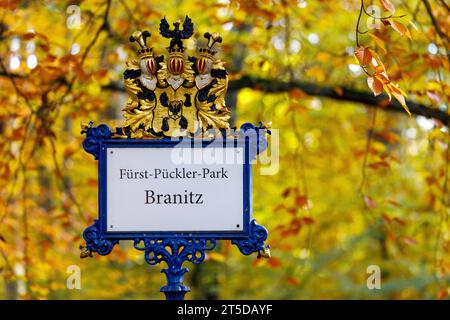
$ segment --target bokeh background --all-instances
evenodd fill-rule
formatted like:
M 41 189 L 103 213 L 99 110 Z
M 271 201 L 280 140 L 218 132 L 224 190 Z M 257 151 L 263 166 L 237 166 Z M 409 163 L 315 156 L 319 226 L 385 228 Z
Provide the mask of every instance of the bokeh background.
M 201 266 L 189 266 L 186 283 L 193 290 L 186 298 L 212 299 L 447 299 L 450 288 L 450 249 L 448 173 L 449 153 L 448 111 L 449 81 L 448 41 L 450 32 L 449 5 L 445 0 L 364 1 L 364 11 L 359 0 L 314 1 L 310 0 L 132 1 L 128 0 L 54 1 L 30 1 L 0 0 L 0 299 L 161 299 L 159 288 L 166 282 L 158 267 L 145 265 L 142 253 L 132 249 L 132 243 L 120 243 L 109 256 L 80 259 L 81 233 L 97 216 L 97 163 L 81 148 L 80 122 L 106 123 L 112 126 L 123 124 L 121 112 L 127 98 L 121 81 L 127 58 L 137 53 L 127 40 L 132 31 L 147 29 L 153 33 L 151 44 L 158 53 L 164 53 L 167 42 L 157 31 L 160 19 L 166 15 L 170 22 L 190 15 L 195 25 L 195 35 L 188 42 L 188 49 L 193 53 L 204 32 L 220 32 L 224 39 L 221 54 L 231 75 L 226 103 L 233 113 L 233 125 L 262 121 L 279 130 L 280 167 L 276 175 L 261 175 L 258 165 L 254 169 L 254 217 L 268 228 L 272 259 L 265 260 L 244 256 L 227 241 L 223 241 Z M 363 63 L 353 55 L 357 47 L 371 48 L 382 62 L 391 81 L 397 83 L 407 95 L 410 117 L 400 103 L 384 94 L 375 97 Z M 367 289 L 367 267 L 378 265 L 381 271 L 381 290 Z M 81 289 L 69 290 L 65 284 L 73 264 L 81 270 Z

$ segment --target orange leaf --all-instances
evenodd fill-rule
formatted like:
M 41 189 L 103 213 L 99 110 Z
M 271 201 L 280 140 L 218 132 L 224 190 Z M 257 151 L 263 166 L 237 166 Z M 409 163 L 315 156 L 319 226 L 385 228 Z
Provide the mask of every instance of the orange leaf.
M 373 169 L 378 169 L 383 167 L 385 168 L 389 168 L 389 164 L 385 161 L 379 161 L 377 162 L 376 162 L 369 164 L 369 167 Z
M 0 1 L 0 7 L 11 10 L 14 10 L 19 6 L 20 2 L 19 0 L 9 0 L 5 1 Z
M 293 99 L 299 99 L 307 96 L 307 95 L 303 90 L 296 88 L 293 89 L 289 91 L 289 96 Z
M 23 34 L 23 38 L 26 40 L 28 40 L 33 39 L 36 35 L 37 34 L 33 31 L 27 31 L 27 32 Z
M 384 84 L 386 84 L 390 82 L 390 81 L 386 72 L 383 66 L 376 66 L 375 69 L 375 74 L 374 74 L 378 79 L 379 80 Z
M 334 89 L 335 93 L 339 95 L 340 96 L 342 96 L 344 93 L 343 89 L 340 87 L 335 87 Z
M 12 133 L 12 137 L 11 135 L 12 140 L 20 140 L 22 139 L 24 135 L 24 131 L 23 127 L 19 127 L 19 128 L 14 129 Z
M 393 14 L 395 13 L 395 6 L 389 1 L 391 0 L 380 0 L 381 3 L 384 8 L 385 9 Z
M 269 265 L 274 268 L 277 268 L 281 266 L 281 261 L 278 259 L 274 257 L 271 257 L 268 261 Z
M 388 200 L 387 202 L 392 205 L 396 207 L 401 207 L 401 204 L 396 201 L 391 199 L 392 200 Z
M 438 299 L 442 300 L 448 297 L 448 291 L 447 289 L 443 289 L 439 291 L 437 295 Z
M 382 216 L 384 220 L 388 223 L 392 222 L 391 221 L 391 219 L 387 214 L 383 213 Z
M 260 259 L 255 258 L 252 263 L 252 266 L 255 267 L 256 267 L 262 263 L 263 261 L 264 260 Z
M 369 87 L 374 94 L 376 96 L 380 95 L 383 91 L 383 82 L 381 81 L 376 77 L 368 77 L 367 82 Z
M 377 132 L 376 135 L 379 138 L 386 141 L 387 142 L 392 144 L 398 142 L 400 139 L 398 135 L 394 133 L 390 132 L 382 131 L 381 132 Z M 385 158 L 387 158 L 382 156 L 383 160 Z
M 287 281 L 290 285 L 295 286 L 299 285 L 298 284 L 298 280 L 294 277 L 293 278 L 292 276 L 288 278 Z
M 102 69 L 100 70 L 99 70 L 93 73 L 92 75 L 95 80 L 100 80 L 106 76 L 108 71 L 107 69 Z
M 368 49 L 374 59 L 371 60 L 372 64 L 375 69 L 375 73 L 378 74 L 380 74 L 387 79 L 388 79 L 388 77 L 386 73 L 386 69 L 384 65 L 379 56 L 374 50 Z
M 396 217 L 395 216 L 392 220 L 402 226 L 405 226 L 406 224 L 406 222 L 400 218 Z
M 306 205 L 308 200 L 306 196 L 297 196 L 295 202 L 298 207 L 302 207 Z
M 394 19 L 387 19 L 392 28 L 403 36 L 406 35 L 410 38 L 410 35 L 408 30 L 407 27 L 400 22 Z
M 314 219 L 310 217 L 303 217 L 302 220 L 303 223 L 307 225 L 309 225 L 313 223 L 314 223 Z
M 97 187 L 98 185 L 98 180 L 93 178 L 92 178 L 88 179 L 88 180 L 87 184 L 92 187 Z
M 366 66 L 371 63 L 372 59 L 372 53 L 371 55 L 369 48 L 359 47 L 357 49 L 356 47 L 354 54 L 358 61 L 361 66 Z
M 406 97 L 406 93 L 402 90 L 401 90 L 399 86 L 393 83 L 390 84 L 391 91 L 404 96 Z

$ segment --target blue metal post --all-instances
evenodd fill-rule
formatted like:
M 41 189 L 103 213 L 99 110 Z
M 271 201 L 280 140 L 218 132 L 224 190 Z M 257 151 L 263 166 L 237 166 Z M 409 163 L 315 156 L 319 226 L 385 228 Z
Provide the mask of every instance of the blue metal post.
M 166 269 L 161 270 L 161 272 L 166 274 L 167 280 L 167 286 L 162 287 L 160 291 L 164 293 L 166 297 L 166 300 L 184 300 L 185 294 L 191 290 L 188 286 L 184 286 L 183 283 L 184 274 L 189 271 L 188 268 L 184 268 L 178 267 L 173 266 Z

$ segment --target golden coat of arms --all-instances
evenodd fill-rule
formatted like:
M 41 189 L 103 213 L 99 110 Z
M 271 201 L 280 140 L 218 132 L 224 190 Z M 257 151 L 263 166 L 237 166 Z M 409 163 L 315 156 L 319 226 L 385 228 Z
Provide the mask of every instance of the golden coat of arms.
M 160 23 L 160 34 L 164 37 L 170 39 L 167 59 L 162 55 L 156 56 L 152 47 L 147 45 L 147 40 L 151 37 L 151 33 L 147 31 L 135 31 L 129 39 L 139 46 L 137 59 L 130 58 L 127 62 L 127 68 L 124 74 L 124 83 L 129 97 L 124 111 L 125 125 L 116 132 L 123 137 L 138 138 L 158 138 L 180 136 L 197 136 L 209 129 L 225 130 L 229 128 L 230 113 L 225 105 L 225 96 L 228 81 L 227 72 L 217 55 L 216 46 L 223 41 L 219 33 L 204 33 L 205 45 L 199 49 L 196 56 L 187 56 L 183 40 L 189 39 L 193 34 L 195 26 L 187 15 L 180 30 L 180 22 L 174 22 L 172 30 L 165 17 Z

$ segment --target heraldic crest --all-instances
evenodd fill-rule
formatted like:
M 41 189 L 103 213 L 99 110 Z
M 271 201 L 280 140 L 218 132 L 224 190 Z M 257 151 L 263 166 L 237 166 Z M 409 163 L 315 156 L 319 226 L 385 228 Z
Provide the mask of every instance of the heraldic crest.
M 126 138 L 158 138 L 178 136 L 197 136 L 209 129 L 224 130 L 229 129 L 229 123 L 230 113 L 225 105 L 225 97 L 228 81 L 227 72 L 223 66 L 223 62 L 218 59 L 215 47 L 223 41 L 219 33 L 204 33 L 205 45 L 199 49 L 196 56 L 187 56 L 183 40 L 189 39 L 194 34 L 194 25 L 187 15 L 180 29 L 180 22 L 174 22 L 172 30 L 166 18 L 161 20 L 159 28 L 161 36 L 171 40 L 167 50 L 168 55 L 167 59 L 162 55 L 156 55 L 152 47 L 147 43 L 152 34 L 148 31 L 136 31 L 130 36 L 130 41 L 138 45 L 138 59 L 130 58 L 127 62 L 127 68 L 124 74 L 124 82 L 128 95 L 127 105 L 124 110 L 125 124 L 122 128 L 118 128 L 116 135 Z

